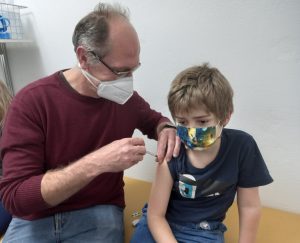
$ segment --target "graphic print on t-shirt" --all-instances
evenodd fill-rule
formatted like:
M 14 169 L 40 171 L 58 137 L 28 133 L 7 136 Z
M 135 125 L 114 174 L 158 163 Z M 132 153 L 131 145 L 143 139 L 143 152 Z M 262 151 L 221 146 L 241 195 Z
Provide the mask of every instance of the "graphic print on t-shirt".
M 193 199 L 196 197 L 207 197 L 218 196 L 225 192 L 227 188 L 231 185 L 223 181 L 215 180 L 209 179 L 211 178 L 204 180 L 197 180 L 193 175 L 187 174 L 180 174 L 179 177 L 179 191 L 182 197 Z
M 186 198 L 189 198 L 194 199 L 196 194 L 197 185 L 196 184 L 196 179 L 191 175 L 187 174 L 183 174 L 179 176 L 179 191 L 182 196 Z

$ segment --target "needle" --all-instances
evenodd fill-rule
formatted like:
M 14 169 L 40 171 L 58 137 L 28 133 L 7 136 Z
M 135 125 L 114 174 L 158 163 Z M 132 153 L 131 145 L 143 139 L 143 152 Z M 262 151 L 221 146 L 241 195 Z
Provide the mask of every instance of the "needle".
M 146 153 L 154 157 L 156 157 L 158 156 L 153 153 L 148 151 L 146 151 L 146 152 Z

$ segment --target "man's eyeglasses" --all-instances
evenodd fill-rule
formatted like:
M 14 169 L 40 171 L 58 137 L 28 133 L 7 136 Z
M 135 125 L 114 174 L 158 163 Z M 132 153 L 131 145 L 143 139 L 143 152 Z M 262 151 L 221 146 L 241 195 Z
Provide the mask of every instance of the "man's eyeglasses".
M 138 69 L 140 67 L 141 63 L 140 63 L 135 67 L 127 71 L 117 71 L 112 68 L 107 64 L 93 51 L 88 51 L 95 57 L 96 57 L 99 62 L 100 62 L 108 69 L 117 76 L 122 77 L 126 76 L 132 73 Z

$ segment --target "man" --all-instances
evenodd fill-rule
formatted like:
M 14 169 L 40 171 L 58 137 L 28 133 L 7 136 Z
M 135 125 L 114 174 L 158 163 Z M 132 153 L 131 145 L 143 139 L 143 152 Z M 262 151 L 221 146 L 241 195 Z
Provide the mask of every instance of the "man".
M 96 9 L 81 20 L 74 29 L 73 42 L 78 61 L 78 66 L 68 70 L 61 71 L 32 83 L 17 94 L 8 113 L 1 146 L 4 165 L 4 177 L 0 184 L 1 194 L 5 206 L 14 216 L 3 241 L 5 242 L 123 242 L 123 209 L 124 205 L 123 178 L 123 171 L 141 161 L 146 152 L 143 139 L 131 137 L 136 127 L 150 138 L 158 139 L 158 161 L 162 161 L 164 157 L 168 160 L 179 152 L 179 143 L 174 129 L 165 125 L 171 122 L 151 108 L 132 88 L 132 74 L 139 65 L 139 54 L 140 50 L 138 37 L 124 10 L 119 7 L 106 4 L 99 4 Z

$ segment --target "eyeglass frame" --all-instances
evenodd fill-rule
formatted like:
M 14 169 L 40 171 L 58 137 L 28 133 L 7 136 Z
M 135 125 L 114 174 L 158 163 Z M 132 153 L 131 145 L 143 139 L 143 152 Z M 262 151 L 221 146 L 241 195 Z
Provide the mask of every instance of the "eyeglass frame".
M 87 51 L 89 52 L 95 57 L 96 57 L 99 62 L 101 63 L 114 74 L 119 77 L 123 77 L 128 75 L 128 74 L 132 73 L 138 69 L 141 65 L 140 61 L 137 66 L 132 69 L 128 71 L 116 71 L 112 68 L 105 62 L 104 63 L 103 59 L 98 56 L 94 51 Z

